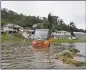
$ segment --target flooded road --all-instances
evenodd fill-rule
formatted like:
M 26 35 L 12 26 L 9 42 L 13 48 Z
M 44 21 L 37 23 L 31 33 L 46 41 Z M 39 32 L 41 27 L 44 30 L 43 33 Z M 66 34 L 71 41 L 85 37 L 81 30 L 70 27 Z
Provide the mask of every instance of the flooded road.
M 86 56 L 86 43 L 63 43 L 64 45 L 78 49 L 80 52 L 78 53 L 84 56 Z M 81 61 L 86 62 L 86 58 L 80 57 L 75 57 L 75 59 Z
M 38 50 L 40 49 L 35 49 L 31 47 L 33 46 L 26 45 L 22 43 L 21 44 L 17 43 L 14 44 L 12 43 L 7 45 L 6 44 L 2 44 L 1 51 L 1 68 L 10 69 L 16 69 L 14 68 L 20 69 L 18 68 L 27 69 L 49 69 L 64 68 L 72 68 L 75 66 L 71 66 L 67 64 L 62 64 L 64 63 L 60 60 L 56 59 L 54 59 L 54 55 L 58 53 L 64 51 L 62 50 L 66 50 L 67 47 L 65 46 L 67 45 L 57 44 L 58 45 L 53 47 L 42 49 Z M 82 50 L 84 51 L 85 49 L 83 48 Z M 80 54 L 82 52 L 81 50 Z M 83 47 L 82 45 L 81 47 Z

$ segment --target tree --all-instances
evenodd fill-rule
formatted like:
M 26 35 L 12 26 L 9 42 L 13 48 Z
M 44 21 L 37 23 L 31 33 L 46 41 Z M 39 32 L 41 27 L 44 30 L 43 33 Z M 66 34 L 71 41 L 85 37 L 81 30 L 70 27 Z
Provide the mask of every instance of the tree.
M 21 14 L 16 14 L 18 13 L 11 11 L 13 10 L 9 10 L 4 8 L 4 9 L 1 10 L 1 19 L 2 17 L 1 22 L 2 20 L 1 25 L 4 25 L 10 23 L 17 24 L 24 27 L 31 27 L 33 24 L 40 23 L 43 21 L 39 18 L 39 15 L 38 17 L 34 16 L 28 16 Z
M 75 28 L 75 24 L 72 22 L 70 22 L 70 31 L 72 36 L 74 36 L 74 32 L 73 34 Z
M 59 23 L 60 21 L 60 24 L 63 24 L 63 19 L 60 19 Z
M 48 15 L 48 19 L 50 26 L 49 24 L 49 29 L 52 29 L 52 17 L 50 12 Z
M 43 18 L 43 28 L 44 28 L 48 29 L 50 25 L 49 20 L 48 22 L 47 18 Z
M 19 14 L 11 10 L 5 9 L 7 8 L 2 8 L 1 11 L 1 24 L 2 26 L 9 23 L 15 24 L 19 25 L 23 27 L 27 27 L 32 28 L 33 25 L 39 23 L 40 23 L 39 26 L 40 24 L 42 28 L 46 28 L 52 30 L 50 31 L 55 30 L 61 30 L 70 31 L 72 35 L 72 32 L 76 31 L 77 32 L 86 32 L 85 30 L 76 28 L 74 23 L 72 22 L 71 21 L 70 25 L 68 25 L 65 23 L 64 23 L 63 19 L 62 19 L 57 16 L 55 16 L 50 13 L 49 12 L 48 17 L 43 17 L 43 18 L 39 16 L 35 17 L 37 16 L 33 16 L 27 15 L 28 16 L 21 14 L 23 13 Z
M 57 27 L 56 28 L 57 24 L 57 20 L 58 16 L 53 16 L 50 12 L 48 15 L 49 26 L 49 30 L 50 28 L 51 32 L 55 30 Z

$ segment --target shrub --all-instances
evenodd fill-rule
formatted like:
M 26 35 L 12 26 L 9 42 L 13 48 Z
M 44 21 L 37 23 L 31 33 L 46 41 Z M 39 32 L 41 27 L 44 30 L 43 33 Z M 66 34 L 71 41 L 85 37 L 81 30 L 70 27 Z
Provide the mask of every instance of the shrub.
M 66 52 L 61 55 L 69 58 L 73 58 L 74 57 L 70 54 L 72 53 Z

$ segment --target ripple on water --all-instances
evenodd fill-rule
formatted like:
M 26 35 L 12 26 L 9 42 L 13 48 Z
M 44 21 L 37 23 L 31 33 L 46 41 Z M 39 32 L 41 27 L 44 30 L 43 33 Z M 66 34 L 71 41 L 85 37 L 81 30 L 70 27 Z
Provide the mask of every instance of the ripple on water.
M 40 69 L 38 68 L 45 69 L 50 69 L 57 68 L 62 67 L 60 68 L 65 67 L 66 68 L 67 66 L 67 68 L 71 66 L 67 65 L 68 64 L 63 64 L 63 62 L 59 60 L 53 60 L 53 55 L 64 50 L 65 50 L 65 48 L 61 48 L 64 46 L 61 47 L 61 44 L 59 44 L 59 45 L 52 48 L 48 48 L 44 50 L 38 51 L 39 50 L 35 51 L 36 50 L 32 49 L 32 46 L 25 46 L 21 44 L 20 46 L 20 44 L 16 46 L 15 45 L 11 46 L 4 45 L 4 47 L 2 47 L 2 53 L 3 51 L 2 55 L 3 57 L 2 56 L 2 61 L 1 65 L 2 63 L 2 68 L 28 68 L 26 69 L 31 68 L 31 69 L 35 68 Z M 81 60 L 85 60 L 82 58 L 79 59 Z M 79 58 L 75 58 L 77 61 Z M 13 52 L 11 53 L 6 53 L 8 52 Z M 83 47 L 82 52 L 84 49 Z M 76 49 L 78 47 L 77 45 Z M 61 51 L 59 51 L 60 49 Z M 10 50 L 12 51 L 9 51 Z

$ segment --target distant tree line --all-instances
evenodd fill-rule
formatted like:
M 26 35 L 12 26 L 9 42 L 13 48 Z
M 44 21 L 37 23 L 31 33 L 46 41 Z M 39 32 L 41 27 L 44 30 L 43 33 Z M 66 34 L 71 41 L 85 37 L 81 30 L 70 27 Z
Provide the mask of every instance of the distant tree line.
M 76 28 L 75 24 L 73 23 L 75 22 L 70 22 L 68 26 L 66 23 L 64 23 L 63 19 L 61 19 L 57 16 L 53 16 L 53 15 L 49 13 L 48 16 L 49 17 L 42 17 L 36 16 L 38 17 L 34 16 L 29 16 L 31 15 L 27 16 L 22 14 L 19 14 L 11 10 L 5 9 L 7 8 L 2 8 L 1 11 L 1 26 L 2 26 L 9 23 L 16 24 L 21 25 L 19 26 L 27 27 L 31 28 L 34 24 L 41 23 L 42 24 L 43 22 L 44 26 L 43 24 L 43 28 L 48 28 L 54 30 L 62 30 L 69 31 L 70 32 L 71 30 L 71 33 L 75 31 L 76 32 L 86 32 L 86 30 Z

